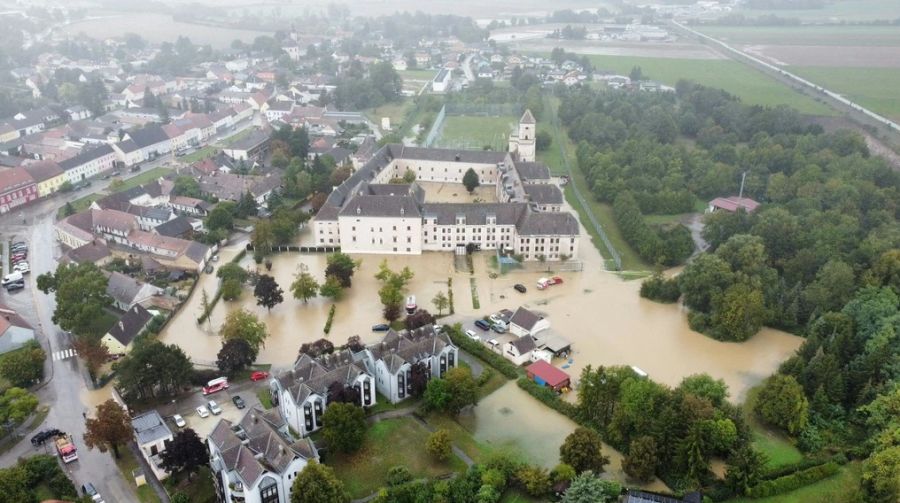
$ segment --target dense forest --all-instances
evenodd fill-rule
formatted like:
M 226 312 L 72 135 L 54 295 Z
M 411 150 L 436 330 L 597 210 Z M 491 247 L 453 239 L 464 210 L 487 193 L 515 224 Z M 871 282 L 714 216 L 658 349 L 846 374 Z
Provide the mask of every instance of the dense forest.
M 900 294 L 900 175 L 879 158 L 870 155 L 862 137 L 846 130 L 827 134 L 816 126 L 807 126 L 800 115 L 787 107 L 770 108 L 744 105 L 725 92 L 680 81 L 675 94 L 576 91 L 564 97 L 559 113 L 578 145 L 578 162 L 596 199 L 611 204 L 624 235 L 645 259 L 665 265 L 686 257 L 676 231 L 651 227 L 640 215 L 691 212 L 702 201 L 736 194 L 742 174 L 746 173 L 745 195 L 762 203 L 754 212 L 717 212 L 705 216 L 703 236 L 709 246 L 671 280 L 657 274 L 642 284 L 641 295 L 664 302 L 684 301 L 692 327 L 720 340 L 744 341 L 766 325 L 799 333 L 807 339 L 798 352 L 761 386 L 754 412 L 762 421 L 789 434 L 810 460 L 864 459 L 861 487 L 845 497 L 852 501 L 892 502 L 900 500 Z M 679 442 L 660 441 L 661 427 L 647 426 L 658 446 L 677 449 L 664 455 L 677 463 L 657 467 L 657 473 L 683 487 L 691 486 L 697 473 L 689 447 L 694 425 L 679 433 Z M 822 478 L 837 468 L 823 463 L 812 473 L 798 471 L 794 479 L 736 481 L 734 476 L 722 491 L 760 496 L 794 487 L 804 477 Z M 613 419 L 630 399 L 618 388 L 607 401 L 616 405 L 596 424 L 610 442 L 630 454 L 638 431 Z M 729 456 L 733 467 L 758 465 L 757 454 L 742 444 L 742 424 L 732 416 L 738 434 Z M 655 411 L 680 395 L 678 390 L 640 393 Z M 617 381 L 606 375 L 603 382 Z

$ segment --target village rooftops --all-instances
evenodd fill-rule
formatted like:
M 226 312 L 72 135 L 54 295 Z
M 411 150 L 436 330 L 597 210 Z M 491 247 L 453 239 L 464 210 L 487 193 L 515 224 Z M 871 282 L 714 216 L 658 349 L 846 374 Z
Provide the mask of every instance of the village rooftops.
M 32 176 L 23 168 L 19 167 L 4 170 L 0 170 L 0 193 L 4 193 L 25 187 L 35 182 Z
M 426 160 L 430 161 L 453 162 L 458 162 L 476 164 L 496 164 L 504 161 L 509 154 L 506 152 L 501 152 L 478 150 L 450 149 L 417 147 L 410 147 L 399 144 L 388 144 L 387 148 L 392 159 Z
M 172 433 L 160 415 L 156 410 L 151 410 L 135 417 L 130 421 L 139 445 L 143 445 L 155 442 L 162 439 L 172 437 Z
M 436 332 L 433 325 L 429 324 L 417 329 L 400 331 L 389 330 L 381 342 L 369 347 L 375 359 L 383 359 L 387 365 L 390 372 L 395 373 L 397 369 L 405 363 L 411 363 L 440 354 L 448 346 L 452 346 L 450 339 L 444 334 Z
M 141 129 L 127 132 L 128 136 L 138 148 L 145 148 L 160 143 L 164 142 L 170 139 L 166 132 L 161 126 L 154 124 L 150 124 Z
M 519 307 L 510 319 L 510 323 L 529 331 L 535 327 L 535 326 L 542 318 L 533 312 L 523 307 Z
M 42 182 L 53 178 L 63 174 L 64 172 L 56 162 L 50 161 L 41 161 L 23 166 L 36 182 Z
M 105 156 L 113 153 L 114 152 L 111 146 L 107 145 L 102 145 L 92 148 L 85 148 L 78 154 L 68 159 L 58 162 L 61 168 L 66 171 L 78 167 Z
M 63 256 L 67 260 L 76 263 L 96 263 L 106 258 L 111 256 L 109 249 L 104 243 L 92 241 L 82 246 L 69 251 Z
M 535 339 L 529 335 L 525 335 L 518 338 L 509 342 L 511 345 L 516 348 L 516 349 L 520 355 L 524 355 L 533 350 L 536 349 Z
M 535 180 L 550 180 L 550 173 L 549 169 L 545 164 L 537 162 L 531 162 L 515 161 L 514 164 L 516 170 L 524 183 Z
M 365 372 L 361 365 L 356 363 L 353 355 L 348 349 L 314 358 L 306 354 L 301 354 L 292 370 L 280 374 L 276 377 L 283 388 L 289 390 L 296 404 L 302 403 L 309 395 L 314 393 L 326 396 L 331 385 L 338 383 L 346 385 Z
M 154 316 L 140 305 L 136 305 L 131 308 L 109 329 L 108 333 L 125 347 L 135 339 Z
M 557 186 L 550 184 L 524 184 L 523 188 L 530 201 L 539 204 L 546 204 L 561 205 L 563 201 L 563 194 Z
M 516 225 L 527 210 L 526 203 L 476 203 L 472 204 L 462 203 L 433 203 L 422 205 L 422 212 L 426 219 L 435 218 L 438 225 L 451 225 L 456 223 L 457 217 L 463 216 L 467 225 L 486 225 L 488 216 L 494 216 L 496 220 L 496 225 Z

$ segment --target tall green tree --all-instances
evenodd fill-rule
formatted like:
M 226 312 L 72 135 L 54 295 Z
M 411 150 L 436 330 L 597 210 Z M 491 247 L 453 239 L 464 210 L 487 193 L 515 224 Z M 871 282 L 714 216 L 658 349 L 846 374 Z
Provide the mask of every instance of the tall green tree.
M 395 321 L 399 316 L 401 307 L 405 297 L 405 292 L 406 286 L 413 276 L 413 272 L 406 266 L 399 272 L 392 271 L 388 266 L 386 260 L 380 264 L 378 273 L 374 277 L 381 282 L 381 287 L 378 292 L 380 300 L 384 307 L 385 318 L 389 321 Z
M 729 488 L 737 494 L 742 495 L 748 494 L 750 489 L 759 482 L 765 469 L 766 461 L 765 455 L 750 446 L 745 446 L 733 452 L 726 466 L 726 472 L 725 481 Z
M 329 448 L 337 452 L 350 453 L 359 450 L 365 438 L 366 428 L 365 412 L 356 404 L 335 402 L 328 405 L 322 418 L 323 426 L 323 435 Z
M 272 276 L 263 274 L 259 276 L 254 289 L 254 294 L 257 299 L 257 305 L 265 306 L 269 312 L 271 308 L 283 301 L 283 291 Z
M 46 294 L 55 293 L 56 306 L 51 320 L 65 330 L 70 331 L 79 336 L 92 336 L 99 337 L 105 334 L 99 333 L 95 322 L 104 316 L 104 309 L 113 302 L 106 292 L 108 279 L 97 266 L 89 262 L 77 264 L 59 264 L 55 272 L 42 274 L 37 279 L 37 287 Z
M 782 428 L 791 434 L 797 434 L 807 425 L 809 404 L 801 386 L 793 376 L 775 374 L 765 381 L 759 393 L 754 411 L 767 422 L 778 427 Z
M 476 172 L 470 167 L 464 174 L 462 181 L 463 184 L 469 193 L 471 193 L 480 185 L 480 181 L 478 176 Z
M 12 387 L 5 390 L 0 397 L 0 422 L 7 423 L 18 424 L 25 420 L 37 407 L 38 403 L 37 397 L 23 388 Z
M 327 264 L 325 272 L 325 277 L 332 276 L 338 279 L 343 288 L 347 288 L 351 287 L 353 274 L 360 266 L 359 262 L 355 261 L 348 255 L 343 253 L 338 252 L 328 255 L 326 260 Z
M 617 482 L 605 481 L 597 477 L 592 473 L 588 471 L 576 476 L 572 481 L 561 500 L 562 503 L 612 503 L 618 501 L 621 494 L 622 488 Z
M 182 349 L 176 345 L 167 345 L 155 340 L 139 341 L 127 355 L 113 365 L 118 377 L 118 386 L 122 393 L 130 399 L 143 399 L 174 395 L 189 381 L 193 373 L 193 365 Z
M 112 450 L 116 458 L 120 458 L 119 447 L 134 439 L 134 431 L 131 426 L 131 421 L 126 411 L 117 403 L 111 399 L 97 405 L 94 417 L 87 418 L 85 423 L 86 431 L 84 438 L 85 443 L 89 449 L 97 448 L 102 452 Z
M 291 495 L 291 503 L 347 503 L 351 500 L 341 481 L 335 476 L 333 471 L 330 467 L 320 464 L 315 461 L 310 461 L 295 479 L 292 486 Z
M 187 473 L 189 482 L 198 469 L 208 464 L 209 458 L 207 447 L 194 430 L 190 428 L 186 428 L 175 433 L 172 440 L 167 442 L 165 450 L 161 452 L 162 467 L 169 472 L 178 473 Z
M 224 340 L 221 348 L 217 355 L 216 364 L 219 370 L 226 374 L 230 375 L 245 368 L 250 365 L 255 361 L 257 355 L 247 341 L 241 338 L 231 338 L 233 339 Z
M 622 468 L 627 475 L 640 481 L 649 481 L 654 477 L 657 466 L 659 462 L 657 455 L 657 449 L 656 442 L 652 436 L 641 436 L 631 441 L 627 455 L 622 459 Z
M 295 275 L 295 278 L 291 285 L 291 290 L 294 297 L 295 298 L 304 302 L 305 304 L 310 299 L 316 296 L 320 287 L 319 283 L 315 279 L 308 271 L 305 265 L 301 265 L 301 271 Z
M 609 458 L 602 453 L 602 441 L 595 431 L 582 427 L 577 427 L 574 432 L 567 436 L 560 448 L 560 460 L 574 468 L 579 473 L 587 471 L 602 473 L 609 462 Z
M 12 351 L 0 356 L 0 375 L 9 381 L 14 386 L 27 387 L 32 385 L 38 381 L 43 377 L 44 363 L 46 356 L 45 351 L 35 342 L 34 341 L 16 351 Z
M 224 323 L 220 329 L 220 334 L 224 341 L 232 339 L 241 339 L 248 343 L 248 344 L 255 354 L 258 354 L 260 348 L 265 345 L 265 341 L 268 337 L 268 332 L 265 324 L 255 315 L 246 310 L 240 308 L 228 313 Z
M 443 311 L 449 307 L 449 300 L 443 291 L 439 291 L 432 299 L 432 303 L 438 311 L 438 316 L 442 315 Z

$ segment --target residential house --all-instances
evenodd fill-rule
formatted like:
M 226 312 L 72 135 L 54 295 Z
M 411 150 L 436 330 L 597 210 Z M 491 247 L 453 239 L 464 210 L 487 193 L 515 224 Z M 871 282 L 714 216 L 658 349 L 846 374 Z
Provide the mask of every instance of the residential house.
M 512 334 L 520 337 L 529 336 L 534 336 L 541 331 L 549 328 L 550 324 L 549 320 L 523 307 L 519 307 L 515 312 L 510 320 L 509 326 L 509 330 Z
M 119 355 L 127 353 L 131 348 L 133 340 L 143 331 L 153 318 L 152 314 L 139 304 L 135 304 L 116 322 L 100 340 L 101 344 L 106 347 L 110 354 Z
M 202 221 L 182 216 L 180 216 L 155 227 L 152 232 L 159 235 L 184 239 L 192 239 L 196 233 L 204 230 Z
M 266 119 L 270 122 L 280 120 L 284 117 L 289 115 L 293 112 L 295 105 L 293 101 L 287 101 L 271 100 L 262 107 L 261 112 L 265 113 Z
M 293 440 L 288 425 L 273 408 L 267 412 L 255 407 L 250 409 L 237 425 L 221 418 L 207 438 L 211 467 L 218 501 L 225 503 L 290 503 L 292 487 L 295 479 L 310 461 L 318 461 L 318 453 L 314 443 L 308 439 Z
M 441 378 L 448 370 L 458 366 L 458 349 L 450 340 L 448 336 L 435 330 L 434 326 L 430 324 L 414 330 L 389 331 L 381 342 L 371 346 L 365 350 L 365 364 L 370 374 L 374 375 L 377 390 L 392 403 L 397 403 L 409 397 L 412 392 L 412 367 L 418 364 L 423 364 L 430 378 Z
M 159 413 L 154 409 L 132 418 L 131 423 L 137 445 L 142 455 L 158 480 L 164 480 L 169 474 L 162 466 L 161 453 L 167 449 L 168 443 L 173 440 L 173 434 Z
M 14 310 L 4 305 L 0 304 L 0 355 L 17 349 L 36 339 L 33 328 Z
M 431 84 L 432 92 L 437 93 L 444 93 L 448 91 L 452 73 L 448 68 L 442 68 L 434 78 Z
M 270 381 L 270 389 L 273 399 L 286 423 L 303 438 L 322 427 L 322 417 L 328 402 L 329 395 L 337 388 L 355 390 L 358 396 L 358 406 L 369 407 L 376 403 L 375 380 L 366 370 L 360 355 L 355 355 L 348 349 L 314 358 L 306 354 L 301 354 L 291 370 L 279 374 Z
M 267 153 L 271 142 L 269 130 L 253 130 L 241 138 L 232 142 L 223 148 L 223 152 L 231 158 L 237 161 L 241 160 L 248 161 L 257 161 L 263 159 Z
M 0 215 L 14 210 L 18 207 L 38 199 L 38 186 L 31 174 L 25 169 L 21 167 L 16 167 L 0 170 Z
M 91 113 L 88 109 L 84 107 L 79 105 L 74 105 L 76 106 L 71 106 L 65 109 L 65 112 L 68 116 L 70 121 L 74 121 L 88 119 L 91 117 Z
M 57 222 L 55 226 L 56 239 L 63 245 L 72 250 L 80 248 L 94 241 L 92 211 L 84 211 L 67 217 Z
M 127 311 L 136 305 L 140 305 L 146 307 L 154 297 L 162 294 L 164 290 L 151 284 L 142 282 L 124 274 L 115 271 L 107 274 L 108 282 L 106 290 L 107 295 L 113 299 L 113 306 L 122 311 Z
M 722 197 L 713 199 L 709 204 L 706 212 L 709 213 L 720 210 L 732 213 L 743 210 L 747 213 L 751 213 L 757 209 L 760 204 L 753 199 L 735 196 L 722 198 Z
M 57 191 L 62 184 L 66 181 L 66 176 L 60 165 L 53 161 L 39 161 L 39 162 L 28 164 L 23 166 L 26 171 L 30 174 L 37 184 L 38 193 L 38 197 L 45 197 Z
M 74 184 L 113 169 L 117 158 L 116 151 L 110 145 L 103 145 L 95 147 L 83 149 L 78 155 L 59 162 L 59 166 L 65 173 L 66 180 Z
M 521 365 L 531 360 L 532 352 L 537 349 L 534 338 L 529 335 L 524 335 L 503 344 L 503 356 L 517 365 Z
M 112 146 L 116 151 L 118 160 L 129 166 L 153 159 L 161 155 L 169 154 L 172 150 L 172 142 L 169 136 L 159 124 L 150 124 L 140 129 L 127 132 L 123 141 Z
M 558 212 L 562 210 L 563 200 L 563 195 L 560 189 L 556 185 L 546 184 L 524 184 L 523 188 L 528 199 L 532 207 L 542 212 Z
M 84 263 L 92 263 L 100 267 L 105 265 L 112 261 L 113 257 L 108 247 L 101 241 L 93 241 L 68 251 L 62 257 L 61 261 L 67 263 L 73 263 L 77 264 Z
M 212 209 L 213 205 L 201 199 L 183 196 L 177 196 L 171 198 L 167 205 L 178 214 L 203 217 L 207 215 L 210 210 Z
M 249 191 L 259 205 L 264 205 L 273 191 L 280 189 L 282 182 L 282 175 L 277 171 L 264 176 L 240 175 L 219 171 L 210 176 L 200 177 L 199 182 L 201 193 L 204 197 L 214 197 L 219 200 L 237 201 Z

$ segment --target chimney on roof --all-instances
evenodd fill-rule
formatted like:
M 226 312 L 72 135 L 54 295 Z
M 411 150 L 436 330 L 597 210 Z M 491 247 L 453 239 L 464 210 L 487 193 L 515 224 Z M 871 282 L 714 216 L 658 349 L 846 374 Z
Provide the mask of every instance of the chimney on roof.
M 120 320 L 118 323 L 120 330 L 124 331 L 124 323 Z

